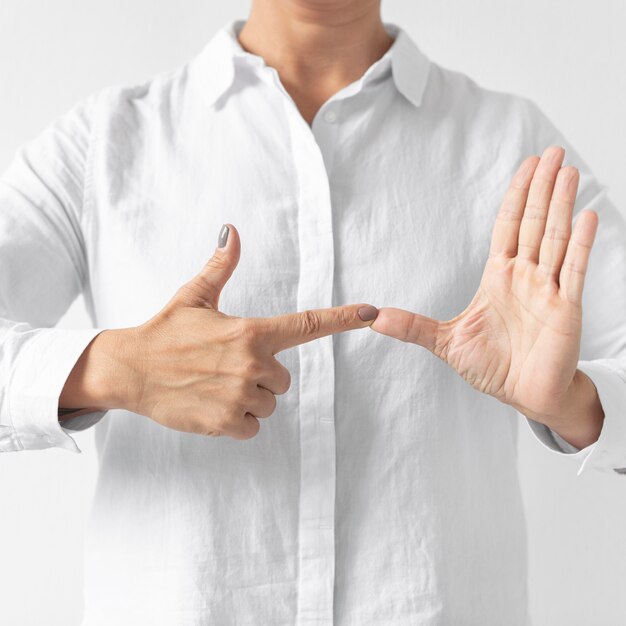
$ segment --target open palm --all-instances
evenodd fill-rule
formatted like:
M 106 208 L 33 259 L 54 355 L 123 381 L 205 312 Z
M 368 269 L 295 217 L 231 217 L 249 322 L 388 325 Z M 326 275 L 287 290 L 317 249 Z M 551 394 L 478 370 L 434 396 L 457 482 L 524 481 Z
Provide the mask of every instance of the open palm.
M 520 409 L 547 416 L 557 414 L 568 396 L 577 371 L 582 323 L 582 297 L 584 277 L 598 222 L 597 214 L 589 209 L 580 213 L 572 232 L 572 213 L 578 187 L 579 173 L 573 166 L 563 167 L 564 149 L 554 146 L 546 149 L 541 158 L 535 156 L 527 158 L 514 176 L 497 216 L 493 230 L 489 255 L 478 290 L 467 308 L 453 319 L 441 321 L 394 308 L 382 308 L 372 328 L 378 332 L 421 345 L 446 362 L 474 387 Z

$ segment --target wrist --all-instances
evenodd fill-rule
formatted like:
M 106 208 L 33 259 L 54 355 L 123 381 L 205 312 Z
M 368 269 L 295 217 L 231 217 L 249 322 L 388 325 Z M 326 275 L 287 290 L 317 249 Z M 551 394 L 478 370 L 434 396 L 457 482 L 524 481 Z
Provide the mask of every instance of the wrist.
M 137 359 L 137 329 L 133 328 L 105 330 L 98 334 L 85 349 L 69 375 L 59 399 L 59 408 L 72 407 L 87 407 L 91 410 L 104 410 L 118 408 L 130 408 L 135 404 L 134 391 L 137 387 L 138 374 Z
M 557 407 L 548 414 L 537 414 L 522 407 L 515 407 L 527 417 L 532 420 L 543 424 L 555 432 L 571 445 L 581 449 L 597 441 L 601 431 L 604 419 L 604 411 L 595 386 L 592 380 L 584 372 L 577 370 L 567 392 Z

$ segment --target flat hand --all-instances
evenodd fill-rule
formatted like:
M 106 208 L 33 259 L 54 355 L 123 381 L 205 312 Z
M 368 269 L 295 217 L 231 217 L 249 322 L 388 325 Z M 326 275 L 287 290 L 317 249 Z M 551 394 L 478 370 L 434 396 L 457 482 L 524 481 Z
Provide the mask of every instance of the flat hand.
M 514 176 L 500 209 L 493 229 L 489 255 L 477 292 L 465 310 L 451 320 L 440 321 L 399 309 L 381 308 L 372 328 L 381 333 L 424 346 L 447 363 L 475 388 L 519 409 L 529 415 L 560 418 L 564 410 L 571 408 L 574 388 L 581 373 L 577 369 L 581 335 L 583 283 L 598 221 L 597 213 L 590 210 L 581 211 L 572 233 L 572 213 L 579 181 L 578 169 L 570 166 L 563 167 L 564 149 L 550 146 L 539 159 L 535 156 L 527 158 Z

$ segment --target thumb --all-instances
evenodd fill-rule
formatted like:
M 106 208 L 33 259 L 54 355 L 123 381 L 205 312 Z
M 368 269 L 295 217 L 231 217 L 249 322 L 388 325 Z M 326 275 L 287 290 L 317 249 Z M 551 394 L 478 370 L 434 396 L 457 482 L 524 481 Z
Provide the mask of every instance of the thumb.
M 401 309 L 384 307 L 379 309 L 379 313 L 371 328 L 377 332 L 406 342 L 414 343 L 423 347 L 434 353 L 436 348 L 440 324 L 437 320 Z
M 238 232 L 232 224 L 224 224 L 219 233 L 217 246 L 212 257 L 207 262 L 199 273 L 179 289 L 175 299 L 177 303 L 187 306 L 212 309 L 218 310 L 219 298 L 222 290 L 229 279 L 238 263 L 240 255 L 240 241 Z

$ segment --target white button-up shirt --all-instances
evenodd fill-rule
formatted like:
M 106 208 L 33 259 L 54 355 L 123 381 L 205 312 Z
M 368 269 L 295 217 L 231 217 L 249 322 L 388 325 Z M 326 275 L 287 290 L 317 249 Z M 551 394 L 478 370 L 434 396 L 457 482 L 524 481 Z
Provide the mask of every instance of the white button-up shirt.
M 71 431 L 94 427 L 100 470 L 89 522 L 86 551 L 84 626 L 191 625 L 320 626 L 527 625 L 526 536 L 516 465 L 516 424 L 520 419 L 575 471 L 613 471 L 626 466 L 626 223 L 582 160 L 557 129 L 528 98 L 483 89 L 466 76 L 432 63 L 398 25 L 385 24 L 395 40 L 389 51 L 354 82 L 326 100 L 309 127 L 284 88 L 275 69 L 241 47 L 236 37 L 244 21 L 227 23 L 192 60 L 142 84 L 110 86 L 86 98 L 21 147 L 0 182 L 0 445 L 3 451 L 60 447 L 79 452 Z M 581 169 L 580 191 L 574 213 L 593 206 L 601 220 L 586 279 L 580 368 L 595 382 L 606 416 L 599 440 L 581 451 L 558 445 L 550 431 L 489 396 L 481 394 L 427 350 L 363 329 L 317 340 L 278 354 L 293 376 L 291 390 L 279 398 L 276 412 L 250 441 L 207 437 L 167 429 L 143 416 L 116 409 L 58 422 L 57 399 L 71 368 L 86 345 L 101 329 L 134 326 L 154 315 L 212 254 L 222 222 L 234 222 L 242 237 L 241 261 L 220 298 L 221 311 L 238 316 L 266 316 L 355 302 L 398 307 L 449 320 L 467 306 L 480 282 L 495 216 L 512 175 L 523 158 L 555 143 L 565 146 L 567 161 Z M 75 331 L 51 328 L 81 292 L 95 328 Z

